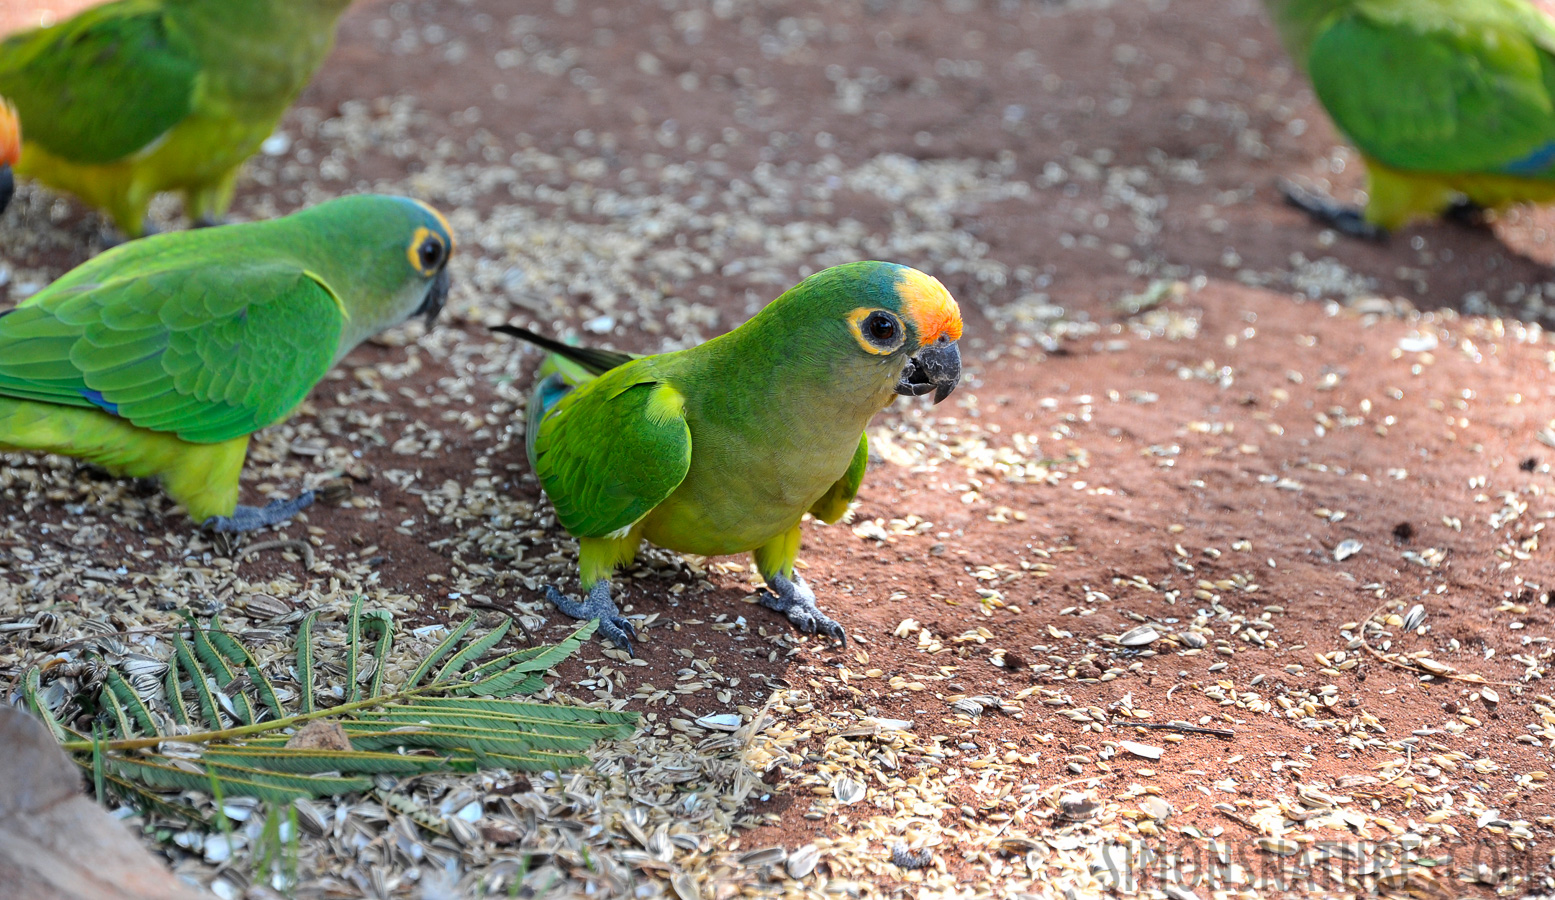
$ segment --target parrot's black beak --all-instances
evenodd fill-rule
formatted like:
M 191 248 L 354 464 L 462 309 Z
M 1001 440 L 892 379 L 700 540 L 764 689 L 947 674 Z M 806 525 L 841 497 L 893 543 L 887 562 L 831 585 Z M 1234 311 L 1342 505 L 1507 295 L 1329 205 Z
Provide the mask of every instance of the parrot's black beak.
M 961 372 L 961 360 L 957 343 L 943 336 L 933 344 L 920 350 L 918 354 L 910 357 L 895 388 L 897 394 L 909 396 L 921 396 L 933 392 L 936 405 L 948 397 L 958 385 Z
M 0 164 L 0 214 L 3 214 L 13 196 L 14 190 L 14 178 L 9 165 Z
M 425 326 L 429 331 L 445 305 L 450 287 L 450 278 L 446 267 L 437 274 L 429 287 L 422 303 L 411 315 L 421 315 L 425 317 Z

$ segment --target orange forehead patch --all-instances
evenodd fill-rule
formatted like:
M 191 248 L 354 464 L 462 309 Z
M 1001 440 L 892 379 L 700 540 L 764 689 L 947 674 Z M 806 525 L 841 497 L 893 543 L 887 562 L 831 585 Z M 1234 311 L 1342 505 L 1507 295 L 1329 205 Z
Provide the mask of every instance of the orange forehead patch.
M 20 159 L 21 145 L 20 125 L 14 107 L 2 97 L 0 97 L 0 165 L 14 164 Z
M 958 305 L 946 288 L 935 278 L 915 269 L 904 268 L 897 285 L 903 312 L 914 326 L 922 346 L 932 344 L 943 335 L 952 341 L 958 341 L 962 333 L 962 322 Z

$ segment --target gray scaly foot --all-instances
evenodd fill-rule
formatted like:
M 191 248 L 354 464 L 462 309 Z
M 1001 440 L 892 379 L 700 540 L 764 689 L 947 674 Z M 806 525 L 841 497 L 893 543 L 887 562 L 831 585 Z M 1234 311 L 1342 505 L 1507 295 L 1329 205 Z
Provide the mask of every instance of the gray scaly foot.
M 790 621 L 803 632 L 820 634 L 837 639 L 846 646 L 846 635 L 842 626 L 819 610 L 814 593 L 800 576 L 791 581 L 778 573 L 767 580 L 772 590 L 762 590 L 757 593 L 757 602 L 765 607 L 784 614 Z
M 1279 188 L 1287 203 L 1305 212 L 1315 220 L 1349 236 L 1378 241 L 1387 238 L 1387 231 L 1366 221 L 1360 209 L 1343 205 L 1323 194 L 1282 179 L 1279 183 Z
M 562 594 L 553 586 L 546 586 L 546 596 L 563 614 L 578 620 L 598 620 L 600 634 L 631 655 L 635 655 L 632 649 L 630 639 L 636 637 L 635 628 L 629 620 L 622 616 L 611 598 L 609 581 L 599 581 L 590 589 L 585 600 L 581 602 L 571 600 Z
M 246 532 L 283 523 L 314 502 L 318 495 L 312 490 L 304 490 L 296 498 L 289 500 L 274 500 L 263 507 L 237 506 L 232 516 L 215 516 L 206 521 L 206 527 L 217 533 Z

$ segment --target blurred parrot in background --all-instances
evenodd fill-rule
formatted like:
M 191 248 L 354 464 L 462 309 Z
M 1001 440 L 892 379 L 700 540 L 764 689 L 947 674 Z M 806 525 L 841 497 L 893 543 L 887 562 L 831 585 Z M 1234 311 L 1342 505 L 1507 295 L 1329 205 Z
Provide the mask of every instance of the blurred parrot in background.
M 579 540 L 580 579 L 587 600 L 574 602 L 548 586 L 548 599 L 573 619 L 599 619 L 601 633 L 629 652 L 634 629 L 612 603 L 609 580 L 614 569 L 632 562 L 643 538 L 667 549 L 710 556 L 749 552 L 770 589 L 757 596 L 763 606 L 785 614 L 800 630 L 845 640 L 844 629 L 818 609 L 814 593 L 794 569 L 801 541 L 800 521 L 807 512 L 828 523 L 841 519 L 859 489 L 869 459 L 865 425 L 897 395 L 947 397 L 959 383 L 962 322 L 956 302 L 938 280 L 914 269 L 884 262 L 859 262 L 823 270 L 781 295 L 745 324 L 694 348 L 646 357 L 566 345 L 512 325 L 495 328 L 552 352 L 529 400 L 526 440 L 530 463 L 564 528 Z
M 1518 203 L 1555 200 L 1555 22 L 1527 0 L 1265 0 L 1289 54 L 1309 74 L 1316 95 L 1342 133 L 1358 148 L 1368 168 L 1368 201 L 1364 211 L 1343 207 L 1326 197 L 1289 184 L 1282 186 L 1289 201 L 1342 232 L 1375 239 L 1415 218 L 1468 214 Z
M 337 199 L 276 220 L 161 235 L 125 243 L 86 262 L 0 317 L 0 450 L 52 453 L 84 459 L 120 476 L 159 477 L 166 492 L 196 520 L 218 531 L 246 531 L 284 521 L 314 501 L 313 491 L 259 508 L 238 506 L 239 477 L 251 433 L 286 419 L 330 368 L 361 341 L 415 315 L 425 315 L 429 326 L 446 299 L 452 236 L 444 217 L 423 203 L 401 197 L 362 195 Z
M 14 184 L 12 168 L 20 157 L 21 143 L 19 124 L 16 119 L 14 110 L 4 98 L 0 96 L 0 214 L 3 214 L 14 193 Z
M 216 224 L 227 210 L 241 164 L 256 151 L 321 64 L 333 44 L 336 21 L 351 0 L 118 0 L 88 9 L 62 23 L 14 34 L 0 43 L 0 92 L 14 103 L 25 129 L 25 145 L 16 172 L 69 192 L 106 211 L 126 237 L 140 237 L 150 201 L 159 191 L 183 191 L 186 215 L 198 224 Z

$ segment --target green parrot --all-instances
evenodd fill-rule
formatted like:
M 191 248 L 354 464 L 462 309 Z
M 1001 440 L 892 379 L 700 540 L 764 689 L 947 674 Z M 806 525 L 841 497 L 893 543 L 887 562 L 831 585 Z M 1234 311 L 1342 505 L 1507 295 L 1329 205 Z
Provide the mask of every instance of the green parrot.
M 334 40 L 335 24 L 350 0 L 118 0 L 88 9 L 59 24 L 15 34 L 0 43 L 0 93 L 14 101 L 27 135 L 17 172 L 71 193 L 108 212 L 125 236 L 141 236 L 149 203 L 157 192 L 183 191 L 187 216 L 199 224 L 215 224 L 227 210 L 241 164 L 256 151 L 326 57 Z
M 579 540 L 580 581 L 587 598 L 578 603 L 547 586 L 547 597 L 571 618 L 598 619 L 601 633 L 629 652 L 634 629 L 612 602 L 609 579 L 615 568 L 631 563 L 643 539 L 668 549 L 710 556 L 750 552 L 769 588 L 758 595 L 760 604 L 783 614 L 801 630 L 845 640 L 844 629 L 817 607 L 815 594 L 794 571 L 805 513 L 830 523 L 843 517 L 860 486 L 868 460 L 866 424 L 897 395 L 947 397 L 959 382 L 961 321 L 958 305 L 939 281 L 915 269 L 883 262 L 857 262 L 821 271 L 783 294 L 745 324 L 696 347 L 647 357 L 569 346 L 511 325 L 495 328 L 552 351 L 529 401 L 526 440 L 530 463 L 564 528 Z
M 1342 207 L 1330 199 L 1292 185 L 1282 185 L 1290 202 L 1345 233 L 1376 238 L 1415 219 L 1555 199 L 1555 23 L 1527 0 L 1265 0 L 1274 22 L 1293 61 L 1309 73 L 1314 91 L 1340 131 L 1358 148 L 1367 166 L 1369 189 L 1365 211 Z
M 15 116 L 14 108 L 6 101 L 4 97 L 0 97 L 0 214 L 3 214 L 13 195 L 14 187 L 12 168 L 19 159 L 21 147 L 20 128 Z
M 239 477 L 251 433 L 286 419 L 330 368 L 361 341 L 415 315 L 425 315 L 429 326 L 446 299 L 453 238 L 445 218 L 424 203 L 396 196 L 361 195 L 337 199 L 279 219 L 155 236 L 121 244 L 74 269 L 0 317 L 0 449 L 59 454 L 84 459 L 120 476 L 159 477 L 165 490 L 196 521 L 220 531 L 244 531 L 280 523 L 314 501 L 313 491 L 259 508 L 238 506 Z

